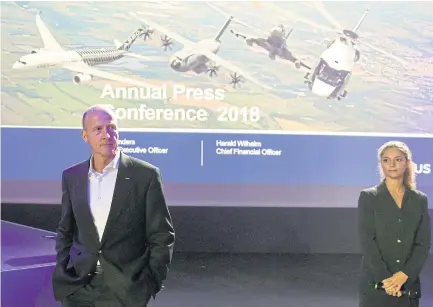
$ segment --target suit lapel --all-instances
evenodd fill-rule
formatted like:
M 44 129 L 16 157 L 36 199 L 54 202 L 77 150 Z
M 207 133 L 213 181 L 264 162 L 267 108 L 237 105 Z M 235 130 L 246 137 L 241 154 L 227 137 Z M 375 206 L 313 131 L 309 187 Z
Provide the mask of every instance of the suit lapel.
M 127 206 L 126 200 L 131 190 L 133 181 L 131 177 L 130 170 L 132 163 L 128 156 L 127 156 L 122 153 L 120 155 L 119 167 L 112 201 L 110 211 L 105 228 L 101 241 L 101 246 L 104 244 L 111 230 L 115 228 L 115 224 L 117 219 L 122 212 Z
M 81 167 L 77 173 L 77 176 L 74 185 L 76 189 L 75 197 L 78 199 L 75 206 L 74 210 L 77 215 L 77 220 L 82 221 L 83 225 L 86 229 L 91 235 L 97 247 L 99 244 L 99 242 L 97 230 L 94 224 L 93 218 L 90 209 L 89 205 L 88 190 L 88 172 L 90 163 L 90 159 L 81 165 Z
M 391 194 L 386 185 L 385 181 L 382 181 L 378 186 L 378 193 L 382 203 L 386 204 L 394 209 L 402 210 L 405 206 L 405 204 L 408 200 L 410 198 L 411 192 L 407 187 L 406 190 L 403 196 L 402 203 L 402 207 L 398 208 L 397 204 Z

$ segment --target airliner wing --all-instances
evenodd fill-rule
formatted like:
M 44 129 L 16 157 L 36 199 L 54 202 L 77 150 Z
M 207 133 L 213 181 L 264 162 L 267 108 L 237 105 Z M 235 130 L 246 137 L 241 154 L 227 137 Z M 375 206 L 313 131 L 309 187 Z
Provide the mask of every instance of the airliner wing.
M 37 26 L 42 39 L 43 40 L 44 48 L 52 50 L 63 50 L 63 49 L 57 41 L 52 35 L 50 31 L 43 21 L 42 20 L 39 13 L 36 16 L 36 24 Z
M 142 60 L 149 62 L 166 62 L 167 60 L 167 58 L 158 56 L 142 56 L 144 55 L 129 52 L 122 54 L 125 56 L 127 56 Z
M 118 75 L 103 71 L 87 65 L 83 63 L 81 64 L 75 63 L 71 63 L 73 64 L 68 64 L 63 66 L 63 68 L 76 72 L 101 78 L 120 82 L 123 83 L 133 85 L 140 87 L 155 87 L 152 84 L 138 80 L 128 78 Z
M 148 19 L 141 16 L 139 18 L 135 13 L 131 12 L 130 14 L 137 19 L 142 22 L 148 25 L 150 28 L 155 29 L 160 32 L 168 36 L 168 37 L 173 39 L 184 46 L 190 46 L 194 44 L 196 44 L 195 43 L 180 35 Z
M 255 78 L 250 74 L 236 66 L 228 61 L 223 59 L 217 55 L 207 50 L 199 50 L 198 52 L 204 55 L 209 59 L 212 61 L 214 61 L 216 65 L 221 65 L 225 67 L 230 70 L 239 74 L 245 78 L 259 85 L 268 90 L 272 89 L 274 87 L 265 84 L 261 82 Z

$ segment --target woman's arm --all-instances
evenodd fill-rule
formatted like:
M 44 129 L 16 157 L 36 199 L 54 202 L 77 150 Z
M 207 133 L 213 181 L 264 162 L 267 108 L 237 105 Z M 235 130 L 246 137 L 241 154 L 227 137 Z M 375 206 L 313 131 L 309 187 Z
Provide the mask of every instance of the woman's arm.
M 414 244 L 412 249 L 412 253 L 409 259 L 406 263 L 402 271 L 411 279 L 417 279 L 419 276 L 424 266 L 426 260 L 428 256 L 431 245 L 431 232 L 430 217 L 428 211 L 428 200 L 426 196 L 424 196 L 422 217 L 417 230 L 415 237 Z
M 358 233 L 360 238 L 361 246 L 364 256 L 364 260 L 371 271 L 375 279 L 375 282 L 381 282 L 392 275 L 383 259 L 376 241 L 376 232 L 374 222 L 373 200 L 370 193 L 369 195 L 366 191 L 361 191 L 358 202 Z

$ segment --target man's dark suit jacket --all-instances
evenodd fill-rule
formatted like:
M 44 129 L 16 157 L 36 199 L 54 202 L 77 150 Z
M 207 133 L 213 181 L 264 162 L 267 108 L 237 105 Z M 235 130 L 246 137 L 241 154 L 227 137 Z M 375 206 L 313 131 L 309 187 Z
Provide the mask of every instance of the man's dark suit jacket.
M 127 306 L 141 305 L 159 292 L 166 278 L 171 261 L 175 237 L 171 217 L 165 201 L 159 169 L 148 163 L 121 153 L 116 184 L 108 220 L 101 240 L 99 240 L 88 203 L 88 175 L 90 159 L 66 169 L 62 175 L 62 214 L 57 230 L 56 248 L 57 254 L 57 261 L 52 280 L 55 300 L 61 300 L 87 283 L 89 279 L 89 274 L 94 273 L 98 259 L 104 271 L 105 279 L 109 286 Z

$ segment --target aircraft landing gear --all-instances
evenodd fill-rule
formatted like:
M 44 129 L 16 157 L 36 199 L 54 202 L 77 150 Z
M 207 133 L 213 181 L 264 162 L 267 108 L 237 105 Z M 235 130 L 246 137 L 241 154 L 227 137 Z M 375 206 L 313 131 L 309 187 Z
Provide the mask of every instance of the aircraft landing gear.
M 302 68 L 301 67 L 301 62 L 298 60 L 296 60 L 295 63 L 295 67 L 298 69 Z
M 337 101 L 338 99 L 340 102 L 341 99 L 346 97 L 347 93 L 347 91 L 345 90 L 337 97 Z

